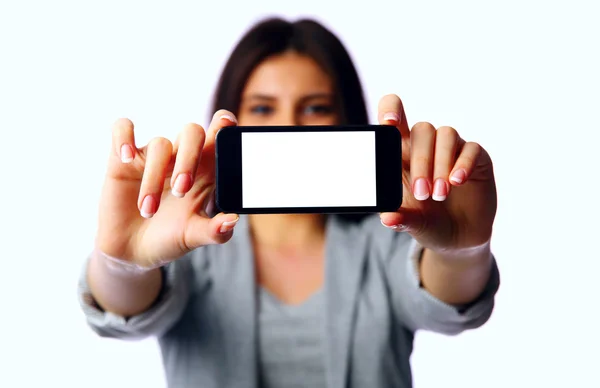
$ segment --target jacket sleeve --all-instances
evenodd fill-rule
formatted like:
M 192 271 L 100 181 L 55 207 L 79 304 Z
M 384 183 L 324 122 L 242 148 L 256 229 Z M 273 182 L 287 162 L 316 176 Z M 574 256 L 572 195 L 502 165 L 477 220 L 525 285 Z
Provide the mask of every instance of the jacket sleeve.
M 186 307 L 191 287 L 191 266 L 189 257 L 183 257 L 163 267 L 163 286 L 159 296 L 153 305 L 143 313 L 127 318 L 108 312 L 103 311 L 95 302 L 87 281 L 87 267 L 89 259 L 85 263 L 78 282 L 78 299 L 88 325 L 99 335 L 104 337 L 127 340 L 139 340 L 149 337 L 158 337 L 162 335 L 178 321 Z
M 450 335 L 456 335 L 466 330 L 478 328 L 488 321 L 492 314 L 495 303 L 495 296 L 499 288 L 500 282 L 499 270 L 493 254 L 489 280 L 484 290 L 476 300 L 465 306 L 450 305 L 440 300 L 423 288 L 420 281 L 419 264 L 423 249 L 410 235 L 385 229 L 378 225 L 375 238 L 381 256 L 385 264 L 385 270 L 392 307 L 395 317 L 406 327 L 411 331 L 424 330 Z

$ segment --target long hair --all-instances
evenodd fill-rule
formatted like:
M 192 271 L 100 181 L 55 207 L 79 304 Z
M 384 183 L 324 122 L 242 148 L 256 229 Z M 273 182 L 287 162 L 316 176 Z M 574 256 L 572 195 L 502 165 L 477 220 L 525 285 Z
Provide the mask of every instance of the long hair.
M 216 89 L 211 113 L 221 109 L 226 109 L 238 116 L 243 91 L 248 79 L 255 68 L 267 58 L 291 50 L 311 58 L 324 70 L 332 80 L 336 108 L 342 125 L 367 125 L 369 121 L 362 87 L 355 67 L 349 54 L 342 43 L 332 32 L 316 21 L 307 19 L 289 22 L 279 18 L 271 18 L 258 23 L 247 32 L 236 45 L 224 67 Z M 360 221 L 366 216 L 362 214 L 339 214 L 338 216 L 347 221 Z

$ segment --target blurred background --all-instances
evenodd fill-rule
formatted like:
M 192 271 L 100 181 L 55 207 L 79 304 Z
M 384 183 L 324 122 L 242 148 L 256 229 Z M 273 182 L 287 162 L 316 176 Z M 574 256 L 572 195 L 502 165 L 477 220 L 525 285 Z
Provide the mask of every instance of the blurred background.
M 337 33 L 350 51 L 363 81 L 373 123 L 379 97 L 394 92 L 403 99 L 410 126 L 420 120 L 455 127 L 463 138 L 481 143 L 494 158 L 500 203 L 492 245 L 501 269 L 502 283 L 493 317 L 483 328 L 454 337 L 418 333 L 412 360 L 415 387 L 599 387 L 598 362 L 600 312 L 598 274 L 600 270 L 598 149 L 599 145 L 600 40 L 599 5 L 592 1 L 370 1 L 358 3 L 309 0 L 298 2 L 270 1 L 102 1 L 0 1 L 0 387 L 163 387 L 165 383 L 157 345 L 153 340 L 131 343 L 100 339 L 88 329 L 77 304 L 76 284 L 83 262 L 93 246 L 99 194 L 110 144 L 110 126 L 117 117 L 129 117 L 136 125 L 136 136 L 141 144 L 158 135 L 173 138 L 186 122 L 208 123 L 209 103 L 222 66 L 234 44 L 255 21 L 271 16 L 316 18 Z

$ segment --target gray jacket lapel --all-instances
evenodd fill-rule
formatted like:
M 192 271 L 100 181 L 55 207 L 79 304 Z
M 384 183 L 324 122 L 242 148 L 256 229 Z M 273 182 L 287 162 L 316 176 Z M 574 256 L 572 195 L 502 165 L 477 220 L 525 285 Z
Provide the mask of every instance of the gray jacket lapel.
M 255 265 L 246 217 L 241 216 L 232 239 L 221 247 L 221 253 L 213 262 L 218 280 L 214 282 L 215 294 L 222 334 L 223 352 L 223 359 L 219 360 L 220 365 L 214 365 L 219 371 L 219 387 L 227 388 L 240 387 L 257 388 L 257 365 L 256 300 Z
M 328 373 L 328 387 L 333 388 L 346 388 L 347 382 L 350 350 L 357 297 L 365 263 L 366 249 L 366 234 L 360 232 L 357 227 L 346 226 L 342 224 L 333 217 L 329 217 L 327 226 L 326 275 L 325 287 L 326 295 L 326 365 Z

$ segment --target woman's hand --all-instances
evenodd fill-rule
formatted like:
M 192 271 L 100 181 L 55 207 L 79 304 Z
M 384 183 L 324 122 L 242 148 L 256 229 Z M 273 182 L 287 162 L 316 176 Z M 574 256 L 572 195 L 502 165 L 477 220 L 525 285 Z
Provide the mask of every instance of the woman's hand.
M 378 123 L 397 126 L 402 138 L 403 203 L 396 213 L 381 213 L 382 224 L 395 230 L 408 232 L 424 247 L 440 253 L 449 252 L 458 252 L 481 246 L 490 241 L 497 205 L 497 197 L 492 162 L 490 156 L 479 144 L 463 140 L 455 129 L 446 126 L 437 128 L 426 122 L 417 123 L 410 131 L 400 97 L 388 94 L 379 101 Z
M 234 115 L 224 110 L 216 112 L 207 132 L 197 124 L 190 124 L 185 127 L 174 144 L 164 138 L 156 138 L 143 147 L 138 149 L 135 144 L 133 123 L 125 119 L 118 120 L 113 127 L 113 138 L 106 176 L 100 201 L 98 230 L 96 240 L 97 249 L 106 255 L 120 259 L 139 267 L 148 268 L 156 267 L 176 259 L 197 247 L 209 244 L 224 243 L 230 239 L 238 216 L 234 214 L 220 214 L 210 218 L 214 204 L 213 195 L 215 184 L 215 135 L 220 128 L 237 124 Z

